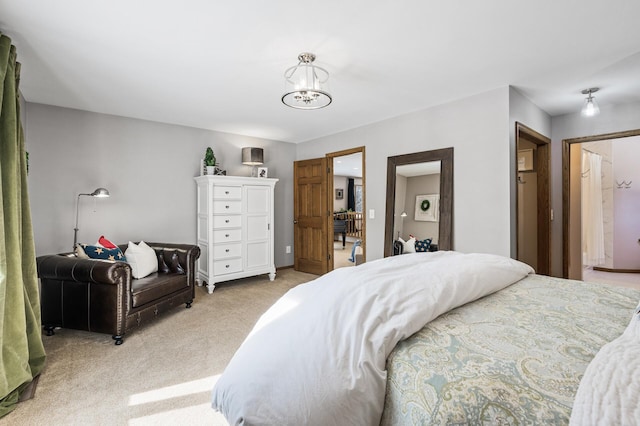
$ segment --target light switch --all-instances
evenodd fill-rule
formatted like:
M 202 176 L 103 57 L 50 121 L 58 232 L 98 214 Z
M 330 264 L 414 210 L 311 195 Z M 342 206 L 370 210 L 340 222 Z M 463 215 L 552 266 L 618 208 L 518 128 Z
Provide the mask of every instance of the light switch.
M 375 211 L 374 209 L 370 209 L 369 212 L 369 217 L 370 219 L 374 219 L 375 217 Z

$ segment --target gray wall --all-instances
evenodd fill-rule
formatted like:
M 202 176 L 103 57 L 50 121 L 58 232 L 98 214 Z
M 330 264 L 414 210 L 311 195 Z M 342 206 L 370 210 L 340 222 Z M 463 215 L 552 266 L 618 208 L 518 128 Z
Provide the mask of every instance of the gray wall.
M 516 135 L 515 128 L 517 122 L 521 123 L 543 135 L 551 139 L 551 117 L 539 108 L 514 88 L 509 87 L 509 137 L 510 143 L 509 153 L 511 161 L 510 165 L 510 189 L 511 199 L 510 212 L 511 224 L 510 228 L 511 236 L 511 256 L 516 259 L 517 251 L 517 223 L 516 219 L 517 215 L 517 207 L 516 202 L 517 198 Z M 550 190 L 552 194 L 558 191 L 562 191 L 561 186 L 554 188 L 552 184 Z M 554 208 L 553 202 L 550 208 Z M 562 218 L 556 215 L 555 218 Z
M 615 216 L 612 220 L 613 234 L 611 238 L 612 244 L 612 268 L 620 269 L 640 270 L 640 171 L 638 167 L 640 163 L 640 136 L 616 140 L 618 141 L 608 143 L 612 147 L 613 157 L 612 195 Z M 627 186 L 621 182 L 633 182 Z M 618 188 L 618 183 L 622 184 L 622 188 Z
M 640 103 L 601 106 L 601 114 L 588 120 L 575 113 L 551 119 L 515 89 L 504 87 L 488 92 L 297 145 L 230 134 L 28 103 L 23 111 L 26 122 L 26 148 L 30 153 L 29 186 L 37 254 L 52 253 L 70 249 L 72 245 L 76 195 L 104 185 L 113 195 L 105 201 L 82 197 L 79 240 L 93 242 L 101 233 L 118 242 L 143 239 L 171 242 L 195 241 L 195 184 L 192 178 L 198 173 L 198 162 L 207 146 L 212 146 L 223 167 L 231 174 L 249 175 L 249 169 L 240 163 L 240 149 L 244 146 L 264 146 L 269 176 L 281 179 L 276 186 L 276 224 L 275 259 L 278 266 L 293 265 L 293 254 L 285 255 L 285 245 L 293 245 L 293 197 L 292 166 L 294 160 L 320 157 L 327 153 L 366 145 L 366 207 L 374 211 L 375 219 L 367 219 L 367 254 L 369 261 L 383 256 L 387 156 L 454 146 L 454 249 L 466 252 L 484 252 L 510 255 L 515 237 L 515 120 L 545 135 L 551 135 L 551 205 L 555 213 L 552 229 L 552 275 L 562 275 L 562 139 L 640 128 Z
M 374 211 L 375 219 L 370 219 L 367 211 L 366 243 L 367 260 L 383 258 L 386 191 L 386 165 L 388 156 L 449 147 L 454 147 L 454 217 L 453 248 L 458 251 L 495 253 L 510 256 L 510 202 L 509 101 L 509 87 L 505 87 L 438 106 L 314 140 L 297 145 L 297 160 L 321 157 L 328 153 L 366 145 L 366 209 Z
M 265 166 L 269 168 L 269 177 L 280 178 L 275 188 L 275 266 L 293 265 L 293 254 L 285 254 L 285 245 L 293 245 L 292 211 L 293 197 L 293 163 L 295 159 L 295 145 L 287 143 L 218 132 L 30 103 L 26 103 L 26 145 L 30 155 L 29 187 L 37 255 L 71 250 L 72 246 L 76 199 L 79 193 L 89 193 L 98 187 L 106 187 L 112 195 L 107 200 L 81 196 L 78 242 L 94 243 L 101 234 L 118 243 L 141 240 L 161 242 L 195 243 L 196 187 L 193 177 L 199 174 L 199 163 L 208 145 L 213 148 L 218 160 L 229 175 L 250 175 L 250 168 L 241 164 L 241 148 L 245 146 L 263 147 L 265 151 Z

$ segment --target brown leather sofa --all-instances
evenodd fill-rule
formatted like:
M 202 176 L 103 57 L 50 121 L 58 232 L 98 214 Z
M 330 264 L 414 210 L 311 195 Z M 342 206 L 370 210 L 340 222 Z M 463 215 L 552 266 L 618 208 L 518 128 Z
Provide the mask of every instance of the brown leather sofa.
M 146 243 L 154 249 L 159 259 L 159 271 L 141 279 L 132 279 L 131 268 L 128 263 L 77 258 L 71 252 L 37 257 L 38 274 L 41 281 L 41 305 L 42 323 L 47 335 L 53 335 L 55 327 L 69 328 L 111 334 L 117 345 L 123 344 L 123 335 L 130 330 L 154 319 L 163 312 L 184 302 L 189 309 L 195 296 L 195 264 L 201 252 L 197 245 L 156 243 Z M 120 249 L 124 252 L 128 245 L 120 245 Z

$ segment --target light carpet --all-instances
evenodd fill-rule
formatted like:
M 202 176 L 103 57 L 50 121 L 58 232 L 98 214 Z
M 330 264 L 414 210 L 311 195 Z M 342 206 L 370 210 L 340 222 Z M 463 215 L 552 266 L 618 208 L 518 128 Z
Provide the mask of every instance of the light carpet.
M 34 399 L 19 403 L 14 411 L 0 421 L 4 425 L 178 425 L 228 425 L 223 417 L 210 408 L 210 394 L 216 379 L 222 372 L 259 317 L 285 292 L 299 284 L 312 280 L 317 276 L 288 269 L 278 270 L 276 281 L 270 282 L 265 275 L 219 284 L 210 296 L 204 287 L 196 287 L 196 297 L 190 310 L 181 306 L 164 314 L 154 322 L 126 334 L 123 345 L 115 346 L 110 335 L 66 329 L 57 330 L 54 336 L 43 336 L 47 357 L 47 364 L 40 378 Z
M 355 263 L 348 260 L 351 256 L 353 244 L 352 242 L 346 242 L 344 249 L 341 242 L 337 243 L 334 242 L 334 269 L 338 269 L 338 268 L 355 266 Z

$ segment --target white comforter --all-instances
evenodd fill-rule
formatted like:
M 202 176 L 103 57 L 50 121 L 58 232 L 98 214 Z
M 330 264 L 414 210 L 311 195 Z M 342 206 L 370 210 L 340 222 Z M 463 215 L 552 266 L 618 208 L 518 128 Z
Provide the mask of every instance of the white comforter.
M 339 269 L 290 290 L 264 314 L 238 350 L 212 390 L 212 407 L 224 414 L 230 424 L 310 425 L 378 425 L 382 413 L 386 382 L 385 362 L 387 357 L 398 341 L 411 335 L 442 313 L 508 286 L 534 271 L 531 267 L 515 260 L 489 254 L 463 254 L 454 252 L 408 254 L 369 262 L 357 267 Z
M 588 366 L 578 388 L 571 415 L 570 425 L 640 425 L 640 305 L 622 336 L 603 346 Z

